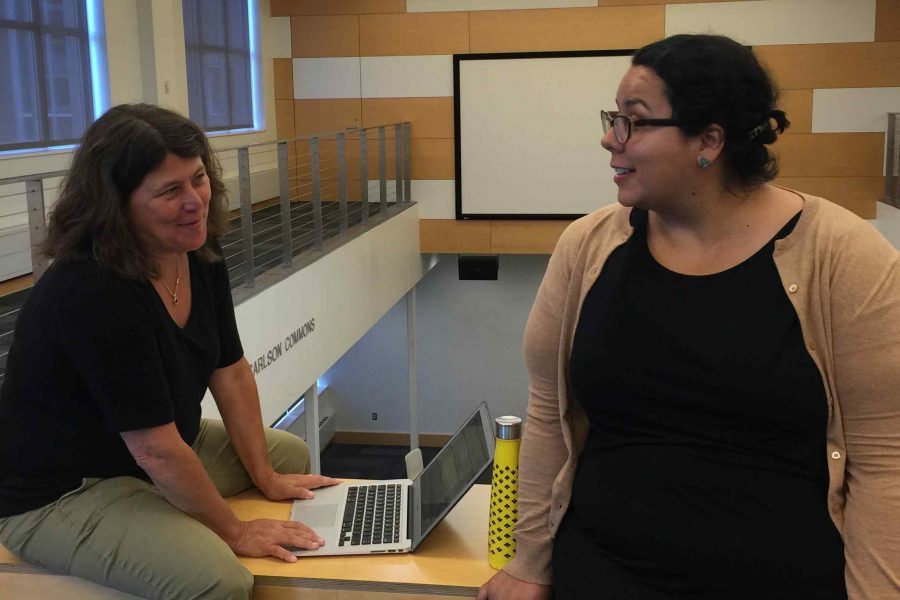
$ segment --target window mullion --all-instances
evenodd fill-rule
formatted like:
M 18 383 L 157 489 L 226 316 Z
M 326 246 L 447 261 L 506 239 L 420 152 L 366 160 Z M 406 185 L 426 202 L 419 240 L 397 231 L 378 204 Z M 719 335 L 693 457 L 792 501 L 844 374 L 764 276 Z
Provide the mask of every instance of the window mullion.
M 224 37 L 225 43 L 224 55 L 225 63 L 225 70 L 226 92 L 228 112 L 227 120 L 229 129 L 233 129 L 234 125 L 233 92 L 231 72 L 230 53 L 231 43 L 229 30 L 230 18 L 232 18 L 230 4 L 226 0 L 222 0 L 225 17 Z
M 40 11 L 39 0 L 31 0 L 32 6 L 32 12 L 36 28 L 34 37 L 35 64 L 37 71 L 37 94 L 39 130 L 40 143 L 47 146 L 52 145 L 52 138 L 49 123 L 49 104 L 43 38 L 43 21 Z
M 97 74 L 92 73 L 90 51 L 90 35 L 88 26 L 85 1 L 80 1 L 78 5 L 80 22 L 84 24 L 83 28 L 79 29 L 76 35 L 80 45 L 82 53 L 83 74 L 87 74 L 87 77 L 82 77 L 82 84 L 85 101 L 84 111 L 85 123 L 88 124 L 93 121 L 95 101 L 93 94 L 92 83 Z

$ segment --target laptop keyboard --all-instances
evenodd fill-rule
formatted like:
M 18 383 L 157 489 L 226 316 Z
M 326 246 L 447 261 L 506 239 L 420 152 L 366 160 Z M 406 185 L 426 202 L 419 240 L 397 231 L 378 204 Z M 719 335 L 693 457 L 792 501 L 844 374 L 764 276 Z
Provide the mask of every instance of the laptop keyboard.
M 349 486 L 342 527 L 338 546 L 398 543 L 400 534 L 400 514 L 402 486 L 398 484 L 370 484 Z

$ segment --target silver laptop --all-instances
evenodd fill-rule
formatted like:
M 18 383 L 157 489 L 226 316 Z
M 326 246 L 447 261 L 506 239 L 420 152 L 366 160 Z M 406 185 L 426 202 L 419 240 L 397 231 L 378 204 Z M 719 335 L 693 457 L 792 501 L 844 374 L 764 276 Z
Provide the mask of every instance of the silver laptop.
M 493 426 L 486 404 L 482 403 L 428 465 L 417 474 L 409 473 L 412 479 L 369 481 L 358 483 L 344 482 L 335 486 L 317 489 L 313 499 L 294 501 L 290 519 L 306 523 L 327 541 L 317 550 L 291 549 L 296 556 L 321 556 L 412 552 L 468 491 L 484 470 L 492 464 L 494 451 Z

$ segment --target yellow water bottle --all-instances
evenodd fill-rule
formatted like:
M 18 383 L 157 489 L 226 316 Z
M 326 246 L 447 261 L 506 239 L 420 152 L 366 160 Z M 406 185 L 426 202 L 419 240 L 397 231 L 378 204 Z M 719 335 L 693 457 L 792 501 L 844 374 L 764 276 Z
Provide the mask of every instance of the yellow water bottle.
M 492 568 L 500 569 L 515 556 L 516 546 L 514 534 L 518 513 L 518 460 L 521 437 L 521 418 L 513 416 L 503 416 L 495 419 L 496 445 L 492 475 L 488 539 L 489 563 Z

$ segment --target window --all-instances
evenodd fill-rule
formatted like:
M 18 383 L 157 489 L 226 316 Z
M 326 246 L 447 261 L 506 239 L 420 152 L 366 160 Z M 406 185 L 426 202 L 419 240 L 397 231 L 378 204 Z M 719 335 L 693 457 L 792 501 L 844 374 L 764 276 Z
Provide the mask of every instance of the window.
M 182 0 L 186 47 L 189 111 L 190 117 L 207 132 L 254 128 L 254 121 L 250 2 L 246 0 Z
M 94 111 L 92 88 L 87 6 L 85 0 L 0 0 L 0 84 L 5 88 L 0 95 L 0 151 L 64 145 L 76 142 L 93 119 Z

